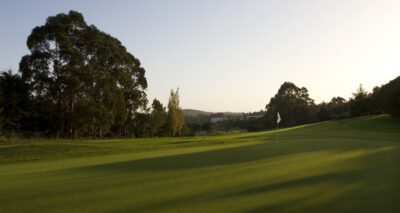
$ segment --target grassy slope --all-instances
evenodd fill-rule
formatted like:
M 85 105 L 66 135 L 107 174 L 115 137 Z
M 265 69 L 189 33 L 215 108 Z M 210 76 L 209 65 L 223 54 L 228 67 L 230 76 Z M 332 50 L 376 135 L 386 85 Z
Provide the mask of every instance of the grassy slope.
M 0 155 L 0 212 L 37 211 L 49 211 L 70 212 L 74 210 L 95 212 L 114 211 L 118 212 L 135 211 L 164 211 L 239 212 L 300 211 L 334 212 L 341 211 L 384 212 L 400 212 L 400 121 L 387 116 L 371 116 L 353 119 L 328 122 L 280 130 L 280 151 L 276 151 L 275 132 L 244 133 L 222 136 L 187 138 L 169 138 L 114 141 L 94 143 L 90 142 L 52 141 L 2 144 Z M 42 159 L 35 161 L 25 161 L 30 159 Z

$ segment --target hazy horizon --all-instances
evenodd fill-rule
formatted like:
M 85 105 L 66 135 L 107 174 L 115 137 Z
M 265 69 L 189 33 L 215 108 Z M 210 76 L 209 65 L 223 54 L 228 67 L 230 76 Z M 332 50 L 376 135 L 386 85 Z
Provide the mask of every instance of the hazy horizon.
M 348 99 L 361 83 L 368 92 L 374 87 L 388 82 L 400 74 L 400 1 L 229 1 L 74 1 L 58 1 L 4 1 L 0 11 L 1 35 L 0 70 L 11 69 L 15 72 L 22 56 L 28 53 L 25 40 L 34 27 L 44 24 L 47 17 L 73 10 L 81 12 L 89 25 L 93 24 L 101 30 L 119 39 L 129 52 L 139 59 L 146 70 L 148 85 L 147 95 L 150 103 L 155 97 L 163 103 L 167 105 L 170 89 L 180 88 L 181 105 L 183 109 L 193 109 L 211 112 L 244 112 L 262 110 L 284 81 L 290 81 L 301 87 L 305 86 L 316 103 L 329 100 L 336 95 Z

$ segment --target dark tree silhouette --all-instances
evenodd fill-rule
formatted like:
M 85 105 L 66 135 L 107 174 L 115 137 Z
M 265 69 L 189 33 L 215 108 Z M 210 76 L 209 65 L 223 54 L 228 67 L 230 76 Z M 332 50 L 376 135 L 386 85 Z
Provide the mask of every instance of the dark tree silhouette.
M 144 108 L 147 103 L 146 93 L 147 83 L 145 76 L 145 71 L 141 66 L 139 60 L 129 53 L 123 45 L 115 38 L 99 30 L 95 26 L 86 24 L 82 15 L 75 11 L 71 11 L 67 14 L 60 14 L 48 18 L 45 24 L 34 28 L 27 41 L 30 54 L 23 57 L 20 63 L 20 71 L 24 80 L 31 85 L 31 91 L 37 100 L 44 102 L 56 110 L 59 136 L 64 137 L 89 135 L 95 137 L 100 137 L 107 134 L 112 130 L 118 135 L 126 134 L 127 124 L 139 108 Z
M 279 112 L 282 118 L 281 126 L 289 126 L 308 122 L 315 108 L 314 100 L 309 97 L 308 91 L 305 87 L 299 88 L 294 84 L 290 82 L 286 82 L 281 85 L 276 95 L 270 99 L 270 102 L 266 106 L 267 116 L 276 120 L 275 115 Z

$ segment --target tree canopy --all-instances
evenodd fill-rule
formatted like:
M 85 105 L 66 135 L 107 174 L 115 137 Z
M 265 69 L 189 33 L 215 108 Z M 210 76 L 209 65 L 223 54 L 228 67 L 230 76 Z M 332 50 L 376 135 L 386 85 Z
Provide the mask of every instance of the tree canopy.
M 21 76 L 12 73 L 11 70 L 1 72 L 0 77 L 0 121 L 3 134 L 9 137 L 14 131 L 23 130 L 28 122 L 28 117 L 30 113 L 30 108 L 32 104 L 29 97 L 29 88 L 27 84 L 21 79 Z
M 179 87 L 176 91 L 172 90 L 171 89 L 170 96 L 168 106 L 168 124 L 170 135 L 175 136 L 179 136 L 182 134 L 182 130 L 184 125 L 184 115 L 182 110 L 179 104 L 180 103 L 179 96 Z
M 22 77 L 31 87 L 31 92 L 36 99 L 55 109 L 58 135 L 62 137 L 81 136 L 89 136 L 100 137 L 106 134 L 125 134 L 128 122 L 138 109 L 146 107 L 147 99 L 145 91 L 147 84 L 144 67 L 142 68 L 139 60 L 129 53 L 119 40 L 99 30 L 93 25 L 88 26 L 79 12 L 71 11 L 67 14 L 60 14 L 49 17 L 44 25 L 34 28 L 27 40 L 27 45 L 31 53 L 22 58 L 20 64 L 20 70 Z
M 166 109 L 159 100 L 155 99 L 154 99 L 152 104 L 151 119 L 151 135 L 154 136 L 158 134 L 159 135 L 163 131 L 162 127 L 163 128 L 166 122 L 167 118 L 167 114 Z
M 283 119 L 281 125 L 288 126 L 307 122 L 307 120 L 310 116 L 311 111 L 310 108 L 315 106 L 314 100 L 309 97 L 308 90 L 304 87 L 299 88 L 294 84 L 290 82 L 286 82 L 281 85 L 276 95 L 270 99 L 270 102 L 266 106 L 267 113 L 271 117 L 275 117 L 278 111 Z
M 375 89 L 374 93 L 372 94 L 376 93 L 376 96 L 375 94 L 376 99 L 375 106 L 376 106 L 384 112 L 387 113 L 391 114 L 395 116 L 400 116 L 400 76 L 399 76 L 379 88 Z

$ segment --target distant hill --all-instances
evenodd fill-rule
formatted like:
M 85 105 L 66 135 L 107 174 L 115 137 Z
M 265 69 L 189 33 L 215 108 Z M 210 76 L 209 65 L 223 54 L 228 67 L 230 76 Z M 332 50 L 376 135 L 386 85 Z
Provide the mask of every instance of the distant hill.
M 212 114 L 209 112 L 201 111 L 202 110 L 189 109 L 183 109 L 184 116 L 186 117 L 190 116 L 188 117 L 194 117 L 200 115 L 208 115 Z
M 200 115 L 208 115 L 215 114 L 215 113 L 192 109 L 183 109 L 184 116 L 187 117 L 194 117 Z M 239 112 L 219 112 L 217 113 L 222 113 L 226 116 L 230 117 L 231 116 L 239 116 L 243 113 Z
M 242 112 L 220 112 L 222 113 L 226 116 L 241 116 L 242 114 Z

